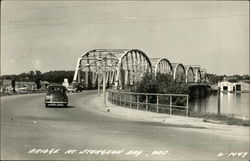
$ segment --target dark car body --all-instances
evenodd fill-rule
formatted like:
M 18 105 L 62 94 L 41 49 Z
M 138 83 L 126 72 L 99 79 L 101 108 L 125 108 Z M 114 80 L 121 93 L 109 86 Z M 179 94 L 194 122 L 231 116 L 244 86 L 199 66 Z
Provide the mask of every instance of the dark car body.
M 66 93 L 67 89 L 64 86 L 60 85 L 53 85 L 48 87 L 47 92 L 45 98 L 45 105 L 47 108 L 49 104 L 54 104 L 56 105 L 61 104 L 66 107 L 67 107 L 68 103 L 68 98 Z
M 82 87 L 78 85 L 76 86 L 69 86 L 67 89 L 68 92 L 72 92 L 73 93 L 78 92 L 82 92 Z

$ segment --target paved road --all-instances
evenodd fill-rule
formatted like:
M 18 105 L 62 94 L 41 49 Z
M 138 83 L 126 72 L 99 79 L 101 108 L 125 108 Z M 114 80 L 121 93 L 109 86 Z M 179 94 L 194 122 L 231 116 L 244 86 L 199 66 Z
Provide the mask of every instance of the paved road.
M 227 137 L 204 133 L 185 127 L 176 127 L 165 124 L 150 122 L 132 121 L 115 117 L 110 117 L 110 113 L 98 111 L 91 99 L 97 96 L 96 91 L 86 91 L 79 94 L 71 94 L 69 97 L 70 104 L 69 108 L 61 108 L 57 107 L 45 108 L 43 102 L 45 94 L 16 96 L 5 97 L 1 98 L 1 159 L 17 159 L 28 160 L 26 159 L 53 160 L 69 160 L 73 159 L 82 160 L 230 160 L 248 160 L 249 154 L 242 159 L 243 153 L 238 153 L 239 156 L 232 156 L 231 152 L 249 152 L 249 143 L 246 141 L 233 140 Z M 51 154 L 45 152 L 36 154 L 37 149 L 49 149 Z M 69 154 L 64 153 L 69 150 L 74 150 Z

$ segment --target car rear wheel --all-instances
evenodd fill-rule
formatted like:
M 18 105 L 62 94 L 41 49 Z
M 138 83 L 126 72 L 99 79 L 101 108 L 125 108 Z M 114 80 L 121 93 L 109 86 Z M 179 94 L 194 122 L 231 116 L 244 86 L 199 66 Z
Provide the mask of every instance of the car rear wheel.
M 64 107 L 67 107 L 69 105 L 67 104 L 63 104 Z
M 45 107 L 48 107 L 49 104 L 47 103 L 46 102 Z

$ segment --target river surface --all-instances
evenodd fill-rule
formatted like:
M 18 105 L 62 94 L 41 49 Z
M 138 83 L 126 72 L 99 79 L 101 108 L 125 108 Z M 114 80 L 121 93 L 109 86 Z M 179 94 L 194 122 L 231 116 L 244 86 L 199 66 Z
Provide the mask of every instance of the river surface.
M 221 114 L 231 115 L 239 117 L 244 117 L 249 118 L 250 109 L 249 105 L 250 101 L 250 93 L 220 93 L 220 102 Z M 218 99 L 217 94 L 213 94 L 204 98 L 197 98 L 192 100 L 189 104 L 190 110 L 203 113 L 217 113 L 218 111 Z

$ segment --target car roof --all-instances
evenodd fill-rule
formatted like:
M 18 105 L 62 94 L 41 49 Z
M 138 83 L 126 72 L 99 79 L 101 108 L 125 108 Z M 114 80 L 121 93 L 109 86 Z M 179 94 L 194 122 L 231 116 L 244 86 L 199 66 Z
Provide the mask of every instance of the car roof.
M 66 86 L 60 85 L 51 85 L 48 87 L 64 87 Z
M 51 85 L 53 86 L 49 86 L 48 89 L 49 90 L 53 90 L 55 88 L 59 88 L 65 90 L 66 90 L 66 87 L 61 85 Z

